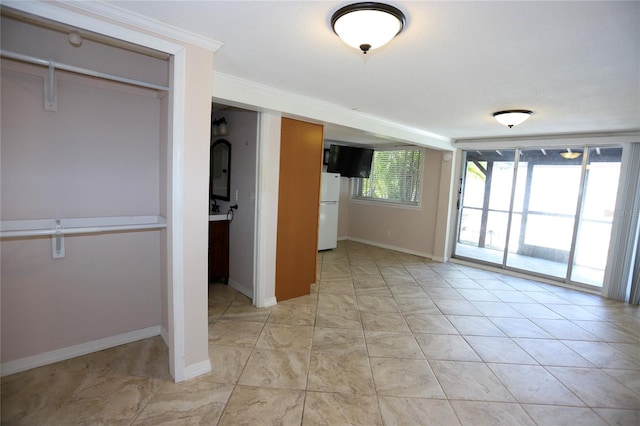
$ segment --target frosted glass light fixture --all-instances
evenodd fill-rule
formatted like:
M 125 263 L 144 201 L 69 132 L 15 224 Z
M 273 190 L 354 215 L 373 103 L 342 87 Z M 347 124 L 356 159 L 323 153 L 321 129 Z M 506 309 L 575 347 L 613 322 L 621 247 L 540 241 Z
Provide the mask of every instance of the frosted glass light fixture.
M 211 131 L 212 136 L 223 136 L 227 135 L 228 130 L 227 123 L 226 119 L 223 117 L 221 118 L 216 120 L 212 120 Z
M 370 50 L 380 47 L 386 44 L 402 31 L 406 21 L 405 13 L 394 7 L 386 4 L 374 2 L 361 2 L 342 7 L 332 15 L 331 24 L 335 33 L 348 45 L 361 50 L 365 54 Z
M 493 113 L 493 117 L 500 123 L 511 128 L 524 122 L 533 114 L 532 111 L 526 110 L 506 110 Z
M 566 152 L 562 152 L 561 151 L 560 156 L 566 159 L 575 159 L 581 156 L 583 154 L 580 152 L 575 152 L 570 150 L 572 149 L 568 148 L 567 148 Z

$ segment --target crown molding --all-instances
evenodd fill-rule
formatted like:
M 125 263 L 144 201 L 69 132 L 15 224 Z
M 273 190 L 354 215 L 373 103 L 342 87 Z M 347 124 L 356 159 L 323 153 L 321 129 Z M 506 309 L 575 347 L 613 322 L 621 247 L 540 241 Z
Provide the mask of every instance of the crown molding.
M 320 123 L 329 123 L 360 130 L 396 141 L 405 141 L 413 144 L 440 150 L 453 151 L 452 139 L 420 129 L 393 122 L 386 119 L 306 96 L 272 87 L 224 73 L 214 71 L 213 96 L 215 101 L 233 106 L 260 111 L 277 111 L 282 112 L 284 116 L 306 120 L 314 120 Z
M 76 6 L 82 3 L 72 4 L 68 7 L 62 2 L 26 1 L 11 1 L 1 0 L 3 7 L 7 7 L 23 13 L 32 15 L 90 31 L 112 38 L 125 41 L 170 54 L 176 54 L 184 49 L 183 45 L 159 34 L 151 34 L 132 27 L 128 28 L 121 22 L 116 22 L 103 17 L 91 15 L 86 11 Z
M 59 0 L 59 2 L 94 14 L 104 18 L 112 19 L 120 22 L 183 42 L 215 52 L 223 46 L 223 43 L 183 29 L 145 16 L 101 1 L 95 1 L 83 2 L 64 0 Z
M 89 13 L 101 19 L 105 19 L 130 26 L 177 41 L 215 52 L 222 47 L 223 43 L 211 39 L 200 35 L 116 6 L 100 1 L 81 1 L 59 0 L 55 2 L 31 1 L 27 2 L 15 1 L 4 1 L 3 3 L 9 7 L 46 17 L 56 20 L 53 10 L 58 9 L 60 13 L 71 11 Z

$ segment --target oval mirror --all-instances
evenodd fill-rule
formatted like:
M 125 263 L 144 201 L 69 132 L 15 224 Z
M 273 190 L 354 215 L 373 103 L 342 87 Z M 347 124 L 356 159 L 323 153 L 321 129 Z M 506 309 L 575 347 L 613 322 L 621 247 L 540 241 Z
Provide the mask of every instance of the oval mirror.
M 231 144 L 227 140 L 219 139 L 212 144 L 210 150 L 210 190 L 212 199 L 217 199 L 226 201 L 230 201 L 230 166 Z

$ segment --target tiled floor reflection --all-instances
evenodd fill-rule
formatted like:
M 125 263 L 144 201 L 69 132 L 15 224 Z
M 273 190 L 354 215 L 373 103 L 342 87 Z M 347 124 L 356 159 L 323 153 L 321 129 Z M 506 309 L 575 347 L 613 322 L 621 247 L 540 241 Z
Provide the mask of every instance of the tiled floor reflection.
M 640 308 L 588 294 L 454 264 L 432 263 L 422 258 L 351 242 L 341 242 L 338 249 L 319 254 L 319 279 L 311 294 L 264 309 L 252 308 L 250 300 L 224 285 L 209 286 L 209 349 L 212 373 L 185 383 L 172 384 L 167 371 L 167 352 L 160 337 L 150 339 L 6 377 L 2 381 L 2 425 L 144 424 L 205 425 L 321 424 L 336 425 L 640 425 Z

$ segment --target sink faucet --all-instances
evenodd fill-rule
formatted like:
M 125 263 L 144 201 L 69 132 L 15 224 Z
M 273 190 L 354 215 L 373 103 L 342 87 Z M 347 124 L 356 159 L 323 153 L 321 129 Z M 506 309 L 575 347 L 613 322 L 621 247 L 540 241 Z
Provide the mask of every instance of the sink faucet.
M 215 214 L 219 213 L 219 206 L 218 206 L 215 198 L 212 198 L 210 201 L 210 212 L 211 214 Z

